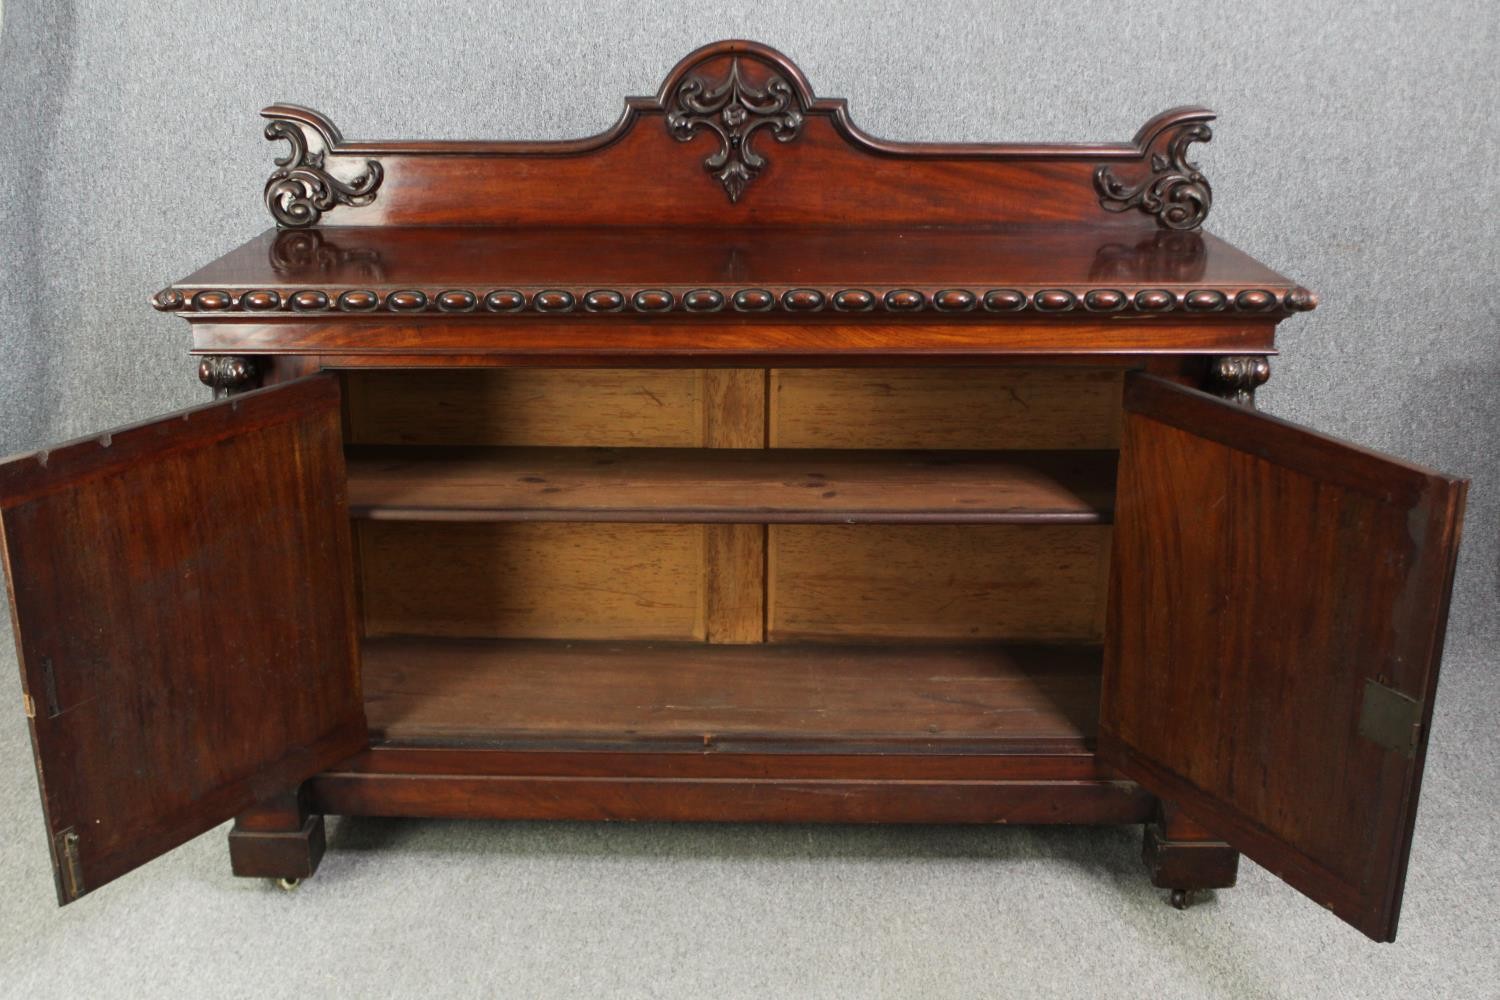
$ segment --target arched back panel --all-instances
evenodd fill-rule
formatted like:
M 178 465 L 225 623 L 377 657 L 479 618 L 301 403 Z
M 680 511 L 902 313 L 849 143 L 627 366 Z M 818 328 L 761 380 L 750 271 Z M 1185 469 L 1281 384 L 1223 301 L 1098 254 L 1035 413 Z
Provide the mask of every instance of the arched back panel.
M 322 114 L 283 103 L 264 108 L 267 136 L 291 145 L 266 184 L 266 203 L 281 227 L 311 226 L 336 209 L 334 224 L 349 226 L 452 225 L 524 226 L 925 226 L 1076 223 L 1193 229 L 1200 226 L 1211 204 L 1211 187 L 1185 154 L 1190 143 L 1209 140 L 1212 112 L 1196 107 L 1173 109 L 1150 120 L 1128 144 L 957 144 L 888 142 L 870 137 L 851 123 L 844 100 L 816 98 L 800 70 L 779 52 L 752 41 L 723 41 L 700 48 L 676 65 L 654 97 L 629 98 L 619 122 L 602 134 L 581 140 L 539 142 L 347 141 Z

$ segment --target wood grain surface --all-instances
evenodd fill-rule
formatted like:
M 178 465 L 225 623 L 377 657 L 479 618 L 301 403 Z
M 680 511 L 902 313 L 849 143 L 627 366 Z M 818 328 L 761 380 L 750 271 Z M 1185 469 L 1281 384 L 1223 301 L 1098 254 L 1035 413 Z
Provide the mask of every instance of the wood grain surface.
M 1115 452 L 1082 451 L 1046 452 L 904 452 L 875 450 L 599 448 L 448 448 L 355 448 L 348 457 L 350 508 L 355 517 L 403 520 L 522 520 L 708 522 L 825 522 L 1104 523 L 1111 517 Z
M 1096 525 L 771 525 L 769 529 L 767 637 L 774 641 L 892 639 L 1096 643 L 1101 641 L 1110 528 Z
M 723 646 L 659 643 L 499 641 L 392 638 L 367 641 L 365 648 L 365 692 L 374 741 L 390 743 L 647 749 L 654 745 L 687 745 L 697 749 L 763 746 L 788 751 L 800 747 L 832 751 L 900 745 L 936 751 L 957 746 L 983 747 L 990 752 L 1074 752 L 1091 744 L 1097 715 L 1099 660 L 1098 648 L 975 646 Z
M 1377 940 L 1394 938 L 1437 676 L 1466 484 L 1157 379 L 1132 375 L 1127 385 L 1103 699 L 1101 749 L 1112 762 L 1226 841 Z M 1367 736 L 1361 708 L 1371 683 L 1402 695 L 1414 706 L 1398 750 Z
M 0 520 L 23 683 L 61 902 L 69 902 L 365 746 L 366 739 L 360 685 L 336 378 L 321 375 L 0 463 Z

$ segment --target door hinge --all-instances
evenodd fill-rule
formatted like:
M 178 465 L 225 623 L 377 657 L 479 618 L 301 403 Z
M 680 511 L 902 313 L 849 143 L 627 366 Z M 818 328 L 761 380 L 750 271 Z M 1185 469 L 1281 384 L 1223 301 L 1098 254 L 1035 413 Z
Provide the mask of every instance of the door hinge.
M 75 830 L 71 827 L 59 832 L 56 836 L 58 862 L 64 891 L 69 901 L 79 898 L 85 891 L 79 849 L 79 837 Z
M 1409 758 L 1413 757 L 1419 744 L 1423 703 L 1374 680 L 1366 680 L 1358 730 L 1361 735 L 1384 748 L 1395 751 Z

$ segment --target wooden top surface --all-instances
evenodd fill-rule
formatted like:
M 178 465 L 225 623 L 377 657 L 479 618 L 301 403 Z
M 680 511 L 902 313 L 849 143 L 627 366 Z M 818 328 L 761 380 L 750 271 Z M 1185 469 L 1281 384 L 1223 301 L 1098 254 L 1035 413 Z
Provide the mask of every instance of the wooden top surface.
M 203 314 L 247 315 L 404 313 L 505 315 L 838 313 L 879 315 L 965 313 L 1018 317 L 1177 313 L 1282 314 L 1312 304 L 1293 282 L 1209 233 L 1144 230 L 1136 225 L 1133 226 L 890 227 L 865 229 L 684 227 L 678 228 L 333 227 L 266 231 L 158 295 L 157 307 Z

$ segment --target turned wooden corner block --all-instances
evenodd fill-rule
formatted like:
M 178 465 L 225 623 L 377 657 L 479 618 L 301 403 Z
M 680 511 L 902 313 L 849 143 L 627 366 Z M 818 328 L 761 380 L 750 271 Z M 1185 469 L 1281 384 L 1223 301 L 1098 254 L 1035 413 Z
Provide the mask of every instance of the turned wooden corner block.
M 1164 804 L 1158 821 L 1146 825 L 1143 846 L 1143 858 L 1154 886 L 1174 890 L 1174 903 L 1180 905 L 1175 893 L 1193 890 L 1229 888 L 1236 884 L 1239 852 L 1184 816 L 1169 804 Z
M 238 817 L 228 837 L 233 874 L 238 876 L 293 880 L 311 877 L 316 870 L 326 849 L 324 817 L 308 812 L 304 797 L 298 792 L 265 803 Z

